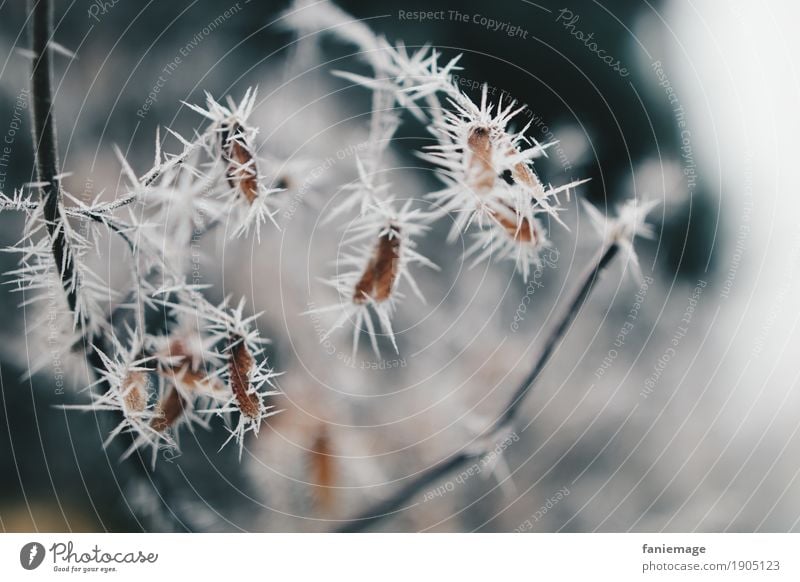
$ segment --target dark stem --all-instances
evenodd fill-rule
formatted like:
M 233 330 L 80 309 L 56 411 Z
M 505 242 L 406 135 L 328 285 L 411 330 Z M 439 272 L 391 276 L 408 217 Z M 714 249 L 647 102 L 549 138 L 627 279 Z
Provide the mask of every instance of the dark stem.
M 531 371 L 511 397 L 504 411 L 482 435 L 489 437 L 513 422 L 525 398 L 532 390 L 550 358 L 566 332 L 577 316 L 600 275 L 618 253 L 620 247 L 615 243 L 610 243 L 584 276 L 581 283 L 557 323 L 548 337 Z M 425 471 L 390 498 L 377 504 L 357 517 L 338 528 L 338 532 L 358 532 L 366 529 L 375 523 L 391 516 L 401 509 L 415 496 L 431 483 L 455 470 L 481 454 L 461 452 Z
M 52 32 L 52 5 L 50 0 L 30 0 L 29 4 L 32 14 L 31 23 L 31 45 L 35 56 L 32 71 L 32 116 L 36 165 L 39 182 L 47 183 L 40 190 L 44 205 L 43 214 L 52 243 L 53 257 L 60 276 L 70 310 L 74 312 L 77 304 L 77 287 L 73 281 L 73 269 L 72 260 L 62 222 L 64 218 L 61 214 L 59 202 L 60 192 L 60 184 L 56 177 L 59 175 L 56 132 L 52 107 L 52 58 L 48 45 Z
M 34 137 L 35 157 L 38 181 L 44 183 L 40 190 L 43 203 L 43 215 L 52 244 L 52 252 L 67 299 L 70 311 L 74 312 L 77 306 L 77 284 L 73 281 L 74 267 L 63 224 L 65 217 L 61 214 L 60 199 L 59 168 L 56 133 L 53 111 L 52 78 L 52 59 L 48 44 L 52 35 L 52 16 L 53 10 L 51 0 L 28 0 L 31 13 L 31 47 L 34 54 L 32 73 L 32 118 Z M 173 488 L 163 483 L 163 476 L 156 474 L 151 478 L 148 474 L 145 460 L 137 454 L 134 468 L 142 479 L 146 479 L 152 483 L 170 521 L 175 524 L 178 531 L 192 529 L 172 509 L 160 490 L 163 486 L 168 492 Z M 105 223 L 133 248 L 133 243 L 125 234 L 122 228 L 107 218 L 88 214 L 91 219 Z M 87 362 L 93 370 L 103 370 L 103 363 L 96 351 L 90 347 L 87 351 Z M 94 338 L 101 343 L 103 338 Z
M 392 515 L 403 509 L 403 505 L 428 485 L 445 476 L 463 464 L 480 455 L 461 452 L 420 474 L 416 479 L 405 486 L 392 497 L 377 504 L 359 517 L 341 526 L 337 531 L 343 533 L 352 533 L 362 531 L 374 523 Z
M 495 429 L 512 422 L 520 408 L 521 404 L 534 385 L 565 333 L 577 316 L 582 306 L 600 275 L 617 254 L 619 249 L 618 244 L 610 244 L 599 258 L 584 276 L 582 283 L 578 288 L 557 325 L 548 337 L 536 363 L 531 371 L 513 395 L 505 412 L 493 425 Z

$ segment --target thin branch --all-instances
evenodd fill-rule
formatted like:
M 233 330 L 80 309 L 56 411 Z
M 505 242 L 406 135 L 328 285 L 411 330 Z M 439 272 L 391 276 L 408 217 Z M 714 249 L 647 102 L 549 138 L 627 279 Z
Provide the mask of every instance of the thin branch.
M 35 156 L 39 183 L 45 183 L 41 188 L 41 195 L 44 205 L 43 214 L 52 243 L 53 257 L 60 276 L 70 310 L 74 312 L 77 305 L 77 287 L 74 283 L 72 258 L 62 223 L 64 219 L 61 214 L 60 201 L 59 164 L 57 150 L 56 131 L 52 106 L 52 56 L 48 46 L 52 32 L 52 4 L 50 0 L 28 0 L 32 14 L 31 35 L 32 50 L 35 56 L 32 69 L 32 118 L 34 134 Z
M 380 502 L 357 518 L 346 523 L 336 530 L 342 533 L 353 533 L 362 531 L 375 523 L 391 516 L 404 509 L 404 505 L 430 484 L 456 470 L 457 468 L 480 455 L 462 451 L 452 457 L 420 474 L 416 479 L 405 486 L 392 497 Z
M 584 276 L 582 281 L 557 323 L 548 337 L 531 371 L 511 397 L 504 411 L 488 429 L 484 431 L 482 438 L 490 438 L 513 422 L 526 396 L 531 392 L 543 370 L 568 329 L 579 313 L 600 275 L 619 252 L 619 245 L 615 242 L 611 242 L 598 257 Z M 408 502 L 432 483 L 450 473 L 473 459 L 482 456 L 485 452 L 468 450 L 460 452 L 425 471 L 390 498 L 378 503 L 373 507 L 338 528 L 338 532 L 359 532 L 384 519 L 390 517 L 405 507 Z
M 513 422 L 525 397 L 535 385 L 536 381 L 567 330 L 575 319 L 600 275 L 618 253 L 620 247 L 615 243 L 611 243 L 605 250 L 591 268 L 584 276 L 583 281 L 568 305 L 560 321 L 547 340 L 534 367 L 513 395 L 505 412 L 494 424 L 495 429 Z
M 53 257 L 62 282 L 70 310 L 76 310 L 78 289 L 73 280 L 74 270 L 71 253 L 62 223 L 66 219 L 62 214 L 60 200 L 59 166 L 56 133 L 53 111 L 52 80 L 52 60 L 49 48 L 52 32 L 52 0 L 29 0 L 29 8 L 32 14 L 31 37 L 31 47 L 35 56 L 32 71 L 32 115 L 37 173 L 41 188 L 43 215 L 52 244 Z M 157 484 L 164 480 L 159 474 L 150 479 L 144 460 L 139 456 L 138 462 L 133 464 L 141 479 L 146 479 L 156 486 L 158 496 L 167 513 L 167 518 L 182 529 L 192 531 L 192 527 L 186 525 L 186 520 L 179 517 L 164 498 Z M 98 222 L 102 222 L 122 237 L 130 247 L 134 248 L 133 242 L 125 233 L 125 228 L 104 213 L 89 212 L 78 212 Z M 97 370 L 103 369 L 102 361 L 96 351 L 89 348 L 87 358 L 90 368 Z M 111 211 L 136 199 L 133 195 L 108 206 Z

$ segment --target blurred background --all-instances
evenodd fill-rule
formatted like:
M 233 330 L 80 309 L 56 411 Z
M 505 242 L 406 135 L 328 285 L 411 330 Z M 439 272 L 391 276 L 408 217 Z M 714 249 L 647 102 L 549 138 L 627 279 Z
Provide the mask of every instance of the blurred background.
M 476 100 L 483 84 L 528 106 L 529 133 L 539 141 L 560 140 L 550 157 L 535 164 L 541 178 L 555 186 L 580 178 L 592 178 L 577 194 L 612 214 L 615 203 L 632 197 L 662 202 L 652 216 L 658 237 L 636 244 L 648 286 L 640 286 L 617 265 L 607 274 L 548 366 L 496 471 L 442 479 L 377 528 L 391 531 L 791 531 L 800 524 L 798 348 L 798 199 L 793 172 L 800 132 L 797 36 L 790 29 L 800 10 L 790 0 L 713 2 L 538 1 L 338 3 L 394 43 L 435 46 L 447 57 L 462 53 L 459 86 Z M 182 102 L 203 103 L 204 92 L 239 99 L 250 85 L 260 87 L 252 122 L 260 127 L 259 151 L 276 184 L 284 187 L 279 224 L 258 241 L 227 241 L 223 232 L 203 240 L 200 275 L 213 297 L 245 295 L 248 312 L 264 312 L 258 323 L 280 377 L 283 411 L 248 442 L 241 464 L 232 450 L 217 451 L 226 434 L 223 424 L 181 436 L 181 453 L 161 460 L 155 472 L 144 474 L 102 443 L 113 419 L 57 409 L 57 405 L 86 402 L 87 369 L 76 365 L 62 391 L 50 369 L 27 375 L 37 350 L 18 296 L 8 284 L 0 287 L 0 528 L 4 531 L 326 531 L 391 494 L 427 467 L 460 450 L 496 415 L 531 365 L 559 308 L 600 243 L 574 198 L 563 216 L 570 229 L 551 227 L 556 259 L 526 285 L 508 262 L 471 266 L 462 258 L 463 242 L 445 244 L 449 223 L 437 223 L 419 248 L 443 269 L 417 275 L 428 305 L 409 297 L 397 312 L 399 355 L 376 360 L 365 345 L 351 360 L 348 333 L 319 343 L 321 321 L 300 313 L 336 299 L 317 279 L 332 275 L 342 224 L 320 224 L 356 172 L 355 153 L 367 135 L 369 92 L 331 74 L 333 70 L 368 71 L 353 48 L 326 37 L 298 42 L 279 17 L 288 2 L 103 2 L 55 2 L 55 39 L 76 56 L 55 55 L 55 110 L 66 189 L 83 200 L 121 195 L 121 170 L 111 146 L 119 145 L 138 172 L 147 170 L 159 126 L 189 134 L 202 123 Z M 20 2 L 0 4 L 0 133 L 4 136 L 0 188 L 6 194 L 34 179 L 30 133 L 27 10 Z M 388 177 L 399 197 L 419 199 L 439 187 L 437 178 L 414 154 L 431 139 L 424 128 L 407 115 L 391 149 Z M 0 212 L 0 245 L 14 245 L 23 229 L 19 216 Z M 109 274 L 124 263 L 117 250 L 105 257 Z M 0 272 L 15 268 L 14 254 L 0 254 Z M 421 21 L 408 13 L 439 10 L 442 16 Z M 180 144 L 163 133 L 165 151 L 179 151 Z

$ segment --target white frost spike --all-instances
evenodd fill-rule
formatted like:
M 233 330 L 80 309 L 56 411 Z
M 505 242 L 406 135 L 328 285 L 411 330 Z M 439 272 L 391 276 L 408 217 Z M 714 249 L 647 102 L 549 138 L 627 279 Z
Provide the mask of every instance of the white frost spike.
M 77 60 L 76 54 L 62 45 L 50 39 L 47 44 L 47 50 L 48 50 L 66 57 L 72 60 Z M 26 48 L 15 48 L 15 52 L 21 57 L 32 60 L 36 60 L 38 54 L 34 51 Z
M 0 211 L 6 210 L 21 211 L 30 214 L 38 205 L 38 203 L 34 201 L 30 195 L 23 197 L 23 193 L 22 190 L 15 190 L 12 196 L 8 197 L 5 193 L 0 193 Z
M 606 217 L 593 205 L 583 200 L 583 204 L 592 224 L 604 240 L 604 245 L 617 244 L 626 259 L 626 264 L 630 266 L 631 272 L 635 280 L 641 284 L 643 277 L 637 256 L 634 248 L 633 241 L 636 236 L 651 239 L 655 238 L 655 232 L 652 226 L 646 222 L 647 215 L 660 203 L 656 200 L 641 203 L 634 199 L 629 199 L 623 204 L 617 207 L 617 218 Z
M 323 225 L 332 222 L 357 207 L 359 214 L 364 215 L 371 206 L 379 203 L 385 196 L 390 186 L 389 184 L 378 185 L 373 181 L 373 177 L 366 169 L 361 157 L 356 155 L 356 165 L 358 173 L 358 180 L 342 187 L 344 198 L 334 206 L 328 216 L 323 219 Z
M 72 331 L 79 330 L 90 336 L 95 334 L 106 325 L 104 311 L 102 305 L 115 295 L 109 288 L 88 266 L 86 256 L 93 248 L 91 242 L 74 230 L 67 219 L 60 220 L 53 234 L 48 233 L 45 224 L 42 205 L 37 205 L 27 217 L 23 239 L 15 246 L 3 250 L 20 254 L 20 267 L 5 273 L 13 278 L 8 282 L 16 286 L 15 291 L 31 294 L 24 300 L 23 305 L 48 302 L 53 299 L 52 290 L 64 288 L 70 292 L 75 292 L 76 302 L 71 324 Z M 52 253 L 52 239 L 62 233 L 67 242 L 62 265 L 56 265 Z M 67 266 L 72 268 L 72 278 L 63 284 L 59 274 Z M 56 293 L 57 301 L 64 301 L 63 313 L 68 313 L 64 293 Z M 59 212 L 63 218 L 67 213 L 59 199 Z
M 123 172 L 133 188 L 138 189 L 142 188 L 142 185 L 120 148 L 115 143 L 112 148 L 122 167 Z
M 76 54 L 62 45 L 52 40 L 49 40 L 47 45 L 48 49 L 54 52 L 66 57 L 71 60 L 77 60 Z
M 257 88 L 248 88 L 242 100 L 237 104 L 229 97 L 227 106 L 223 105 L 215 100 L 209 92 L 205 92 L 206 100 L 206 109 L 187 102 L 183 102 L 187 107 L 209 119 L 214 123 L 214 128 L 218 131 L 222 130 L 223 126 L 236 122 L 242 124 L 246 124 L 247 120 L 252 112 L 257 94 Z

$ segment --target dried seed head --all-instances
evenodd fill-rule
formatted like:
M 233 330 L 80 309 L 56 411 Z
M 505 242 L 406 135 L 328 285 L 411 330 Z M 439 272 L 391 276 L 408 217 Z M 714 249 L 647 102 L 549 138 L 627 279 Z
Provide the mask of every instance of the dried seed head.
M 410 267 L 418 264 L 437 269 L 436 265 L 417 252 L 414 238 L 428 229 L 426 222 L 430 216 L 417 209 L 411 210 L 412 200 L 408 200 L 401 208 L 396 208 L 392 198 L 385 202 L 367 207 L 366 211 L 353 225 L 352 230 L 355 234 L 347 242 L 349 249 L 341 254 L 339 261 L 345 267 L 328 283 L 338 291 L 340 300 L 336 305 L 309 310 L 307 314 L 327 312 L 339 312 L 338 318 L 321 338 L 322 342 L 335 331 L 348 323 L 353 323 L 353 345 L 354 353 L 357 348 L 360 331 L 365 330 L 375 353 L 379 354 L 377 325 L 397 350 L 391 319 L 398 300 L 403 296 L 400 290 L 403 281 L 408 285 L 414 294 L 424 301 L 421 291 L 415 280 Z
M 490 192 L 494 185 L 497 173 L 492 162 L 492 148 L 491 129 L 483 125 L 478 125 L 470 130 L 467 137 L 467 143 L 470 154 L 468 158 L 468 172 L 473 181 L 471 185 L 475 191 L 481 193 Z
M 167 350 L 168 355 L 175 363 L 167 368 L 167 372 L 166 376 L 174 383 L 178 383 L 184 388 L 191 390 L 198 388 L 207 381 L 208 376 L 197 355 L 190 351 L 184 341 L 180 339 L 175 339 L 169 343 Z
M 159 374 L 170 386 L 156 406 L 156 415 L 151 422 L 151 427 L 158 432 L 163 432 L 172 427 L 183 417 L 190 403 L 191 393 L 206 386 L 209 380 L 205 369 L 202 364 L 202 358 L 191 347 L 191 340 L 178 337 L 168 341 L 166 347 L 161 350 L 162 363 L 159 369 Z
M 511 205 L 503 204 L 503 208 L 508 210 L 508 213 L 498 211 L 495 215 L 495 219 L 498 223 L 512 239 L 520 243 L 524 243 L 537 244 L 540 238 L 540 234 L 538 230 L 536 222 L 532 222 L 528 217 L 522 215 L 515 209 Z
M 520 183 L 526 187 L 538 197 L 540 192 L 543 192 L 543 185 L 539 179 L 528 164 L 522 160 L 512 166 L 512 177 L 515 182 Z M 510 149 L 509 156 L 517 156 L 521 152 L 515 147 Z
M 398 274 L 400 254 L 400 229 L 395 225 L 391 225 L 388 230 L 380 235 L 373 253 L 361 277 L 355 287 L 352 299 L 355 304 L 363 304 L 371 298 L 378 303 L 382 302 L 390 298 Z
M 146 409 L 148 397 L 147 395 L 148 377 L 146 373 L 141 371 L 130 371 L 125 377 L 121 385 L 124 407 L 127 412 L 141 413 Z
M 259 192 L 258 175 L 255 157 L 248 142 L 243 126 L 239 123 L 234 121 L 222 132 L 223 156 L 228 165 L 226 176 L 230 187 L 236 189 L 245 197 L 249 204 L 253 204 L 258 196 Z
M 158 403 L 155 416 L 150 423 L 151 428 L 160 433 L 163 432 L 174 425 L 182 415 L 186 406 L 186 401 L 176 388 L 172 387 L 163 399 Z
M 316 487 L 317 500 L 321 508 L 327 511 L 332 507 L 334 494 L 335 471 L 331 441 L 327 428 L 322 424 L 310 448 L 311 479 Z
M 255 392 L 250 392 L 251 383 L 250 377 L 255 365 L 255 361 L 243 338 L 235 334 L 231 334 L 229 338 L 229 360 L 228 364 L 230 388 L 236 400 L 237 406 L 244 415 L 252 419 L 258 419 L 261 411 L 261 400 Z

